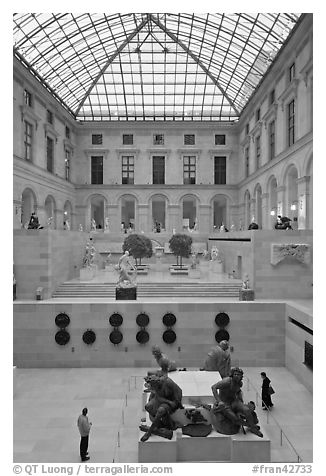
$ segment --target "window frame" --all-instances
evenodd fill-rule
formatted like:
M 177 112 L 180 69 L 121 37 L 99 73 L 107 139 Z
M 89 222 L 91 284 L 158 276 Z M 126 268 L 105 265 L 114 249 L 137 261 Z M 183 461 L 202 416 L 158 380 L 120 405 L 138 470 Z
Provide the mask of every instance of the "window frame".
M 25 105 L 32 108 L 34 103 L 33 99 L 33 95 L 28 89 L 24 88 L 23 96 L 24 100 L 24 105 Z
M 65 165 L 65 180 L 69 182 L 71 181 L 71 166 L 70 168 L 71 163 L 71 159 L 72 151 L 68 148 L 67 147 L 63 150 L 65 150 L 65 157 L 64 161 Z M 68 158 L 67 156 L 68 154 Z
M 55 170 L 55 139 L 48 134 L 46 136 L 46 170 L 50 173 L 54 174 Z M 52 145 L 52 147 L 53 148 L 49 149 L 49 145 L 50 141 Z M 51 157 L 49 154 L 49 150 L 51 150 Z
M 295 62 L 294 62 L 289 66 L 288 71 L 288 81 L 289 83 L 293 82 L 293 81 L 295 78 Z
M 192 146 L 196 145 L 196 135 L 193 133 L 189 134 L 184 134 L 184 145 L 188 146 Z M 192 138 L 189 142 L 190 137 L 192 137 Z M 188 143 L 187 141 L 186 137 L 187 139 L 188 137 Z M 192 141 L 193 139 L 193 143 Z
M 91 155 L 91 178 L 90 176 L 91 185 L 103 185 L 103 181 L 104 157 L 103 155 Z M 95 180 L 97 181 L 93 181 L 93 178 L 95 175 L 101 177 L 101 181 Z M 95 169 L 95 165 L 99 168 L 99 172 L 98 170 L 93 170 Z M 97 164 L 94 163 L 96 159 L 100 162 Z
M 121 158 L 121 183 L 124 185 L 134 185 L 135 162 L 135 158 L 134 155 L 122 155 Z M 132 163 L 131 161 L 130 159 L 132 159 Z M 124 177 L 124 173 L 126 174 Z
M 214 137 L 214 144 L 218 146 L 223 145 L 223 146 L 226 145 L 226 134 L 215 134 Z M 222 138 L 223 137 L 224 139 L 220 144 L 217 139 L 218 137 Z
M 217 185 L 225 185 L 227 179 L 226 175 L 227 165 L 227 157 L 225 156 L 218 156 L 214 155 L 214 184 Z M 218 165 L 218 160 L 216 159 L 224 159 L 223 163 L 219 163 Z
M 96 146 L 99 145 L 103 145 L 103 134 L 94 133 L 94 135 L 92 132 L 91 139 L 91 144 Z M 99 142 L 95 141 L 94 140 L 95 137 L 101 138 Z
M 261 166 L 261 136 L 259 133 L 255 138 L 255 152 L 256 166 L 256 170 L 258 170 Z
M 165 138 L 163 133 L 159 133 L 157 134 L 153 134 L 153 145 L 164 145 Z
M 246 146 L 244 151 L 245 161 L 245 178 L 248 178 L 250 175 L 250 148 L 249 146 L 250 145 Z
M 196 155 L 183 155 L 183 184 L 186 185 L 195 185 L 196 183 L 196 179 L 197 159 Z
M 24 146 L 24 152 L 23 154 L 24 160 L 31 162 L 33 161 L 33 151 L 34 131 L 34 126 L 30 122 L 25 119 L 24 120 L 24 138 L 23 142 Z M 27 129 L 30 128 L 30 134 L 28 134 Z M 28 155 L 27 150 L 30 151 L 29 158 Z M 27 138 L 30 138 L 30 142 L 28 142 Z
M 273 160 L 275 157 L 275 139 L 276 123 L 275 119 L 273 119 L 269 122 L 268 127 L 268 135 L 269 155 L 269 160 Z
M 122 134 L 122 145 L 134 145 L 134 134 Z M 127 138 L 130 139 L 131 137 L 131 141 L 127 140 Z
M 166 157 L 162 155 L 153 155 L 152 158 L 152 183 L 155 185 L 165 185 L 165 161 Z M 158 161 L 156 160 L 154 159 L 164 159 L 160 162 L 163 163 L 163 181 L 158 181 L 154 180 L 155 175 L 157 177 L 161 171 L 155 170 L 154 164 L 156 163 L 157 165 Z
M 286 107 L 287 115 L 287 146 L 290 147 L 295 144 L 295 109 L 296 103 L 294 98 L 292 99 L 287 104 L 287 109 Z

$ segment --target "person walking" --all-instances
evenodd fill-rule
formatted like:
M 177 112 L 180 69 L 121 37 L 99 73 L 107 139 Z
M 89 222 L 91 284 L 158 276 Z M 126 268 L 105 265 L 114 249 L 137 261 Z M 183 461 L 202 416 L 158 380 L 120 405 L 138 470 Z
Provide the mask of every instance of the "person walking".
M 87 408 L 84 408 L 81 415 L 79 415 L 77 423 L 78 428 L 81 436 L 80 445 L 80 456 L 82 461 L 87 461 L 91 458 L 88 455 L 88 451 L 89 434 L 91 427 L 92 423 L 90 422 L 89 421 L 87 416 L 88 410 Z
M 274 406 L 271 400 L 270 387 L 271 380 L 268 378 L 265 372 L 261 372 L 261 377 L 263 381 L 262 384 L 262 394 L 261 396 L 262 400 L 262 404 L 263 410 L 266 410 Z

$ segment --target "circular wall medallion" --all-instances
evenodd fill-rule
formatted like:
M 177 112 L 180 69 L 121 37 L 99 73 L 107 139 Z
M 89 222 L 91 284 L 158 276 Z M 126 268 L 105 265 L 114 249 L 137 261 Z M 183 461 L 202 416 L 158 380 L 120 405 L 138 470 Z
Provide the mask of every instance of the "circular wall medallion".
M 162 319 L 163 323 L 166 327 L 171 327 L 175 325 L 176 321 L 177 320 L 175 315 L 171 313 L 166 313 L 163 317 Z
M 224 340 L 229 341 L 230 337 L 229 333 L 225 329 L 221 329 L 216 332 L 215 337 L 216 342 L 218 342 L 218 343 Z
M 111 342 L 112 343 L 116 345 L 121 343 L 123 339 L 123 335 L 122 334 L 119 330 L 115 329 L 110 334 L 109 339 Z
M 60 345 L 65 345 L 69 342 L 70 338 L 70 334 L 65 330 L 61 330 L 56 333 L 55 338 L 56 343 Z
M 89 329 L 85 331 L 82 338 L 85 344 L 90 345 L 94 343 L 96 339 L 96 335 L 94 331 Z
M 148 315 L 145 313 L 139 313 L 136 318 L 136 322 L 139 327 L 146 327 L 148 325 L 150 320 Z
M 223 328 L 227 326 L 229 324 L 230 320 L 229 316 L 225 312 L 221 312 L 217 314 L 215 318 L 215 322 L 217 326 Z
M 175 342 L 176 338 L 176 334 L 173 330 L 169 329 L 165 331 L 162 336 L 163 340 L 166 344 L 171 344 Z
M 59 313 L 55 318 L 55 324 L 61 329 L 63 329 L 70 325 L 70 320 L 69 316 L 65 313 Z
M 145 330 L 139 330 L 136 335 L 136 339 L 138 343 L 143 344 L 147 343 L 149 340 L 149 333 Z
M 110 325 L 113 327 L 117 327 L 121 326 L 123 322 L 123 318 L 122 318 L 121 314 L 117 313 L 114 313 L 110 316 L 109 321 Z

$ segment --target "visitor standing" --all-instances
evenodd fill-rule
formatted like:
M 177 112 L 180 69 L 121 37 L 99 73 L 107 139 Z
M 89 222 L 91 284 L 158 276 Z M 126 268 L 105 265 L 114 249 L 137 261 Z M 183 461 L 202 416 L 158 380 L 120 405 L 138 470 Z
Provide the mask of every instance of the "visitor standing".
M 271 400 L 270 387 L 271 380 L 268 378 L 265 372 L 261 372 L 261 377 L 263 381 L 262 384 L 262 396 L 261 394 L 263 410 L 266 410 L 274 406 Z
M 88 455 L 88 449 L 89 435 L 92 423 L 90 422 L 89 421 L 87 416 L 88 410 L 87 408 L 84 408 L 81 415 L 79 415 L 77 423 L 81 438 L 80 443 L 80 456 L 82 461 L 86 461 L 90 459 Z

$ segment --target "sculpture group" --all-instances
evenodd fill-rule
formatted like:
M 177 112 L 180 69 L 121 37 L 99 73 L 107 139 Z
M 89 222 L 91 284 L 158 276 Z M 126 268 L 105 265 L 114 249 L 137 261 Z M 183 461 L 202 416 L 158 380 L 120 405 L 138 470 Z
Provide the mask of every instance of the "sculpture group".
M 149 392 L 149 397 L 145 407 L 151 422 L 150 426 L 142 424 L 139 428 L 145 433 L 141 438 L 142 443 L 147 441 L 152 434 L 171 439 L 173 435 L 173 430 L 180 426 L 184 429 L 192 425 L 204 425 L 208 432 L 201 427 L 195 426 L 199 431 L 196 436 L 206 436 L 210 432 L 209 425 L 215 429 L 218 433 L 229 435 L 236 434 L 241 430 L 246 434 L 246 429 L 259 437 L 263 437 L 255 410 L 254 402 L 244 403 L 242 390 L 243 382 L 243 370 L 237 367 L 231 369 L 231 362 L 229 350 L 229 345 L 227 341 L 222 341 L 210 351 L 201 370 L 212 371 L 218 371 L 222 378 L 211 387 L 212 393 L 215 401 L 213 405 L 203 404 L 198 404 L 192 409 L 184 410 L 182 403 L 182 389 L 169 377 L 168 373 L 177 370 L 176 365 L 156 345 L 151 350 L 160 369 L 154 372 L 149 372 L 145 380 L 145 392 Z M 183 416 L 189 422 L 186 424 L 179 424 L 177 416 L 173 417 L 177 410 L 182 410 Z M 205 409 L 211 423 L 207 426 L 207 421 L 200 411 L 200 407 Z

